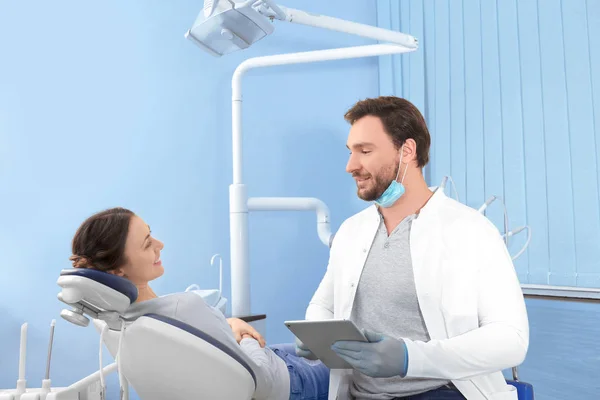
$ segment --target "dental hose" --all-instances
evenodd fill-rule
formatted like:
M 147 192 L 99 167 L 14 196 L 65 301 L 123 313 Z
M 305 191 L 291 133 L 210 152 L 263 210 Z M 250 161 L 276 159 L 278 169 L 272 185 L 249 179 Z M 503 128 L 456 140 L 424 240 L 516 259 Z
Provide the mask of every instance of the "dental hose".
M 122 345 L 122 341 L 125 329 L 125 322 L 126 321 L 122 320 L 121 329 L 118 346 L 117 355 L 117 366 L 119 379 L 120 393 L 120 398 L 124 400 L 129 400 L 129 394 L 127 389 L 124 384 L 125 380 L 122 373 L 121 352 Z M 106 384 L 104 376 L 103 368 L 102 351 L 103 342 L 106 331 L 109 329 L 108 324 L 105 324 L 102 329 L 100 337 L 99 358 L 99 367 L 101 387 L 101 400 L 106 400 Z
M 454 181 L 452 177 L 450 176 L 448 176 L 449 179 L 452 184 L 453 190 L 455 195 L 455 199 L 460 202 L 459 195 L 457 191 L 457 189 Z
M 518 228 L 513 231 L 511 231 L 504 235 L 508 237 L 513 236 L 517 234 L 526 229 L 527 231 L 527 238 L 525 243 L 519 252 L 513 256 L 512 255 L 512 260 L 514 261 L 520 257 L 526 250 L 530 243 L 531 239 L 531 230 L 530 226 L 526 225 Z
M 102 329 L 100 337 L 99 356 L 99 367 L 101 387 L 101 392 L 100 394 L 101 400 L 105 400 L 106 396 L 106 386 L 103 369 L 102 350 L 104 337 L 105 333 L 108 329 L 108 325 L 106 324 L 105 323 Z
M 121 325 L 121 329 L 117 353 L 117 365 L 119 378 L 120 392 L 120 400 L 129 400 L 129 395 L 128 389 L 126 386 L 125 379 L 122 372 L 121 351 L 122 346 L 122 342 L 125 331 L 125 320 L 121 320 L 122 324 Z

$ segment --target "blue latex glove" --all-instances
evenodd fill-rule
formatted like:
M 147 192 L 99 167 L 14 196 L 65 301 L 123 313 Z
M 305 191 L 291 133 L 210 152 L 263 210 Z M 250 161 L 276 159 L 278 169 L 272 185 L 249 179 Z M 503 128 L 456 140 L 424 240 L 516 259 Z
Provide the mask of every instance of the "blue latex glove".
M 389 377 L 398 376 L 405 377 L 408 369 L 408 353 L 404 341 L 396 339 L 377 333 L 364 330 L 365 336 L 369 342 L 349 341 L 338 341 L 333 344 L 331 348 L 343 359 L 350 364 L 353 368 L 370 377 Z
M 300 339 L 296 338 L 295 340 L 296 350 L 296 355 L 310 360 L 316 360 L 318 359 L 303 343 Z

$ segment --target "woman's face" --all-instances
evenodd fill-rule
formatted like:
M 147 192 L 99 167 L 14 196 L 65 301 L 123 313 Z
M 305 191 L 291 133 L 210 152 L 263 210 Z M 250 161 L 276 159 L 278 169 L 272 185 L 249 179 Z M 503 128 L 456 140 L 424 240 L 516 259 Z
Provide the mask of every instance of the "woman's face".
M 130 221 L 128 234 L 125 247 L 126 264 L 122 267 L 115 271 L 117 275 L 122 276 L 128 279 L 137 286 L 143 285 L 163 275 L 164 271 L 160 257 L 160 253 L 164 246 L 162 242 L 152 237 L 149 226 L 139 217 L 134 215 Z

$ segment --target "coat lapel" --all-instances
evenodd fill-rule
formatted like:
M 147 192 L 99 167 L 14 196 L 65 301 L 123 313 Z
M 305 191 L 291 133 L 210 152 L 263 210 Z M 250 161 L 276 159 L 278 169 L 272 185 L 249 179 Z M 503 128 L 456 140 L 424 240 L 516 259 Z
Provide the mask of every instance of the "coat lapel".
M 448 337 L 442 310 L 440 305 L 442 288 L 441 269 L 443 263 L 444 249 L 438 214 L 439 203 L 443 201 L 443 192 L 436 192 L 414 221 L 411 228 L 410 242 L 411 256 L 416 290 L 420 308 L 430 337 L 434 339 L 443 339 Z
M 358 285 L 369 253 L 380 223 L 380 216 L 376 206 L 372 206 L 365 210 L 359 225 L 360 229 L 356 233 L 356 240 L 352 242 L 352 247 L 348 253 L 355 255 L 349 261 L 350 274 L 349 276 L 350 280 L 349 295 L 347 303 L 347 307 L 343 310 L 343 318 L 350 318 Z

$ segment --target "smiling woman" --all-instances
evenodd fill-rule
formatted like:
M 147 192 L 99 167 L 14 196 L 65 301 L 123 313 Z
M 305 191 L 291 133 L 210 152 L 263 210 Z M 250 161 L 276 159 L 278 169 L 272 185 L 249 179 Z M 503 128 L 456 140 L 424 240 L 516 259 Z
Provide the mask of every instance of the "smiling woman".
M 71 260 L 75 268 L 92 268 L 127 278 L 138 287 L 138 302 L 144 301 L 157 297 L 147 283 L 163 275 L 164 269 L 160 260 L 160 253 L 164 246 L 161 241 L 151 236 L 150 227 L 138 216 L 131 211 L 123 208 L 113 208 L 96 214 L 88 218 L 78 229 L 73 240 Z
M 93 215 L 84 221 L 75 234 L 72 245 L 73 254 L 70 258 L 75 268 L 89 268 L 120 276 L 129 280 L 137 287 L 138 295 L 135 303 L 130 305 L 123 315 L 125 320 L 131 321 L 148 314 L 156 314 L 174 319 L 199 329 L 223 344 L 237 351 L 241 350 L 257 376 L 257 387 L 253 398 L 257 400 L 313 399 L 324 400 L 328 395 L 329 369 L 319 362 L 309 362 L 297 356 L 293 347 L 283 345 L 267 347 L 263 337 L 250 325 L 237 318 L 226 318 L 221 311 L 208 305 L 199 294 L 192 291 L 157 296 L 148 283 L 163 275 L 164 271 L 160 257 L 165 244 L 152 236 L 150 228 L 143 219 L 131 211 L 123 208 L 113 208 Z

